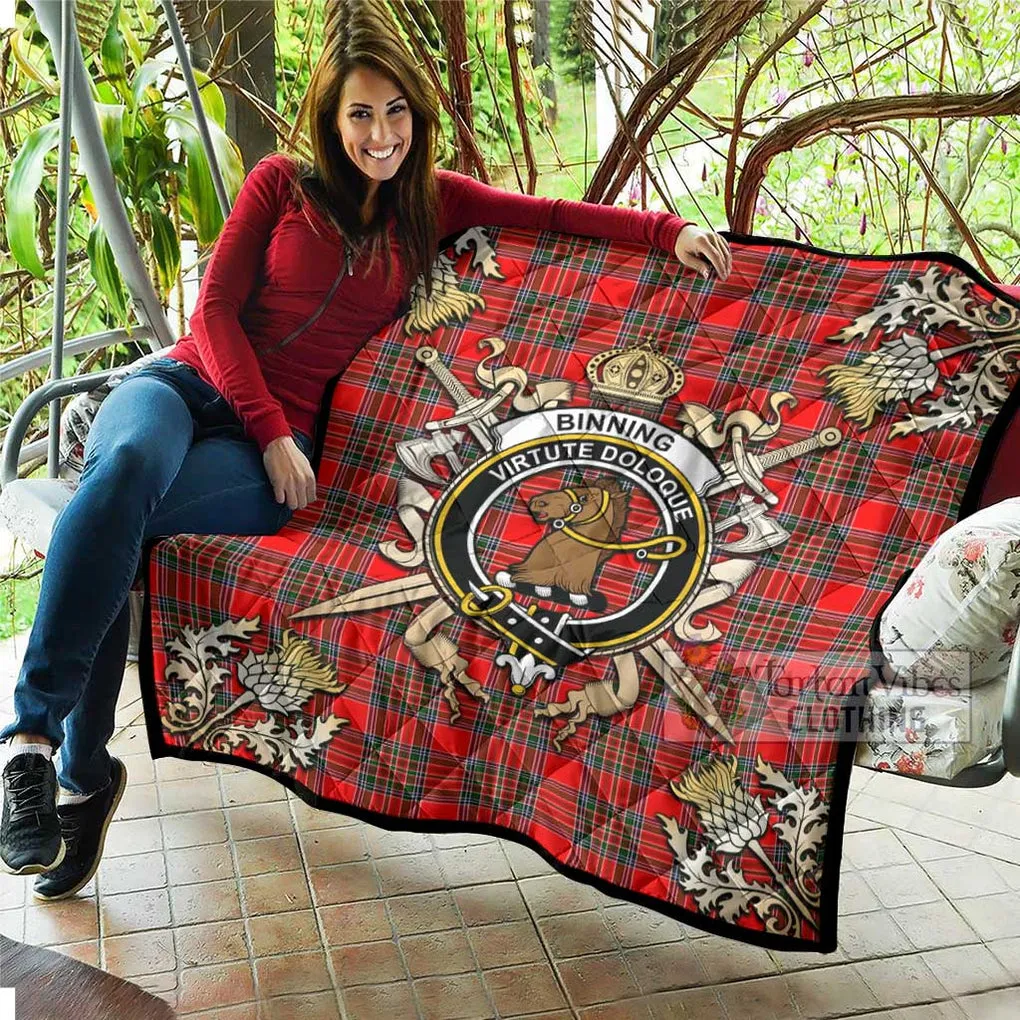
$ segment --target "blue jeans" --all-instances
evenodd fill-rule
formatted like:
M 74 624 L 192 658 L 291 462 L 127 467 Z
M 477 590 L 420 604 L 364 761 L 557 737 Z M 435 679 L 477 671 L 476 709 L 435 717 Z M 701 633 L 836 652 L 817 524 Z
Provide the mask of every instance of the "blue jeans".
M 81 795 L 99 790 L 109 781 L 111 762 L 106 746 L 114 730 L 116 705 L 125 667 L 130 621 L 127 598 L 146 539 L 169 534 L 273 534 L 292 516 L 287 504 L 277 504 L 257 445 L 245 437 L 241 423 L 223 397 L 188 365 L 163 357 L 126 378 L 102 403 L 87 437 L 84 469 L 77 491 L 57 517 L 47 555 L 36 616 L 14 693 L 15 721 L 0 731 L 0 743 L 19 732 L 45 735 L 61 751 L 57 778 L 64 788 Z M 295 430 L 295 441 L 310 458 L 312 439 Z

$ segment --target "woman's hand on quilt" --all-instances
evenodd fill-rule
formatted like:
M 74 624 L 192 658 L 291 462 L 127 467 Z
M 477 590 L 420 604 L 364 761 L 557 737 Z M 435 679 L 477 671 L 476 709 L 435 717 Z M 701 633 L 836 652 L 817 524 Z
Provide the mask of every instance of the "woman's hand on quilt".
M 316 478 L 310 462 L 291 436 L 282 436 L 268 444 L 263 454 L 264 465 L 278 503 L 287 503 L 291 510 L 302 509 L 316 499 Z
M 704 279 L 708 279 L 712 270 L 720 280 L 726 280 L 732 268 L 732 255 L 729 245 L 719 234 L 688 223 L 681 231 L 676 244 L 675 253 L 677 257 L 684 266 L 698 272 Z

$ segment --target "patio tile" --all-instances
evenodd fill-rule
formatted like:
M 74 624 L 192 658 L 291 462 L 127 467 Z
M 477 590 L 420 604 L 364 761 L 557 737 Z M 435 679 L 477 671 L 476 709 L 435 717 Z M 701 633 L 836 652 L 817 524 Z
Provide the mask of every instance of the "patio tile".
M 960 1006 L 951 1000 L 889 1010 L 883 1015 L 889 1020 L 966 1020 L 965 1014 Z
M 880 958 L 908 951 L 911 946 L 903 931 L 897 926 L 890 912 L 882 910 L 846 916 L 838 920 L 838 943 L 847 958 L 854 961 L 875 958 Z
M 485 926 L 474 926 L 468 929 L 468 937 L 479 965 L 483 970 L 504 966 L 511 966 L 545 960 L 546 954 L 540 937 L 530 919 Z M 610 938 L 608 945 L 604 943 L 599 948 L 604 951 L 617 948 Z M 560 958 L 578 954 L 574 953 L 558 953 Z M 570 915 L 572 919 L 584 915 Z M 585 952 L 596 951 L 589 949 Z
M 400 947 L 405 957 L 408 970 L 412 978 L 473 972 L 478 966 L 473 955 L 467 934 L 462 928 L 405 937 L 400 939 Z M 521 959 L 508 959 L 507 963 L 528 961 Z M 539 958 L 543 954 L 539 945 Z
M 898 828 L 903 828 L 913 831 L 913 820 L 917 813 L 916 809 L 906 807 L 883 798 L 873 796 L 865 792 L 855 796 L 848 808 L 855 816 L 885 825 Z
M 329 950 L 338 985 L 345 990 L 356 985 L 367 984 L 378 985 L 407 980 L 407 970 L 396 943 L 392 939 L 373 942 L 356 944 Z
M 696 954 L 696 942 L 684 942 L 625 950 L 621 954 L 637 981 L 641 991 L 646 994 L 667 990 L 703 985 L 708 983 L 705 970 Z
M 1000 873 L 984 859 L 973 854 L 964 857 L 960 857 L 926 863 L 923 868 L 950 901 L 960 898 L 983 896 L 1007 891 L 1007 885 Z
M 139 854 L 163 849 L 163 837 L 159 818 L 148 818 L 117 820 L 113 821 L 108 828 L 104 847 L 103 860 L 107 861 L 116 857 Z
M 103 937 L 168 927 L 171 923 L 170 904 L 168 889 L 162 889 L 103 896 L 99 903 Z
M 1012 977 L 988 948 L 978 944 L 936 950 L 924 954 L 923 958 L 949 993 L 955 997 L 981 992 L 989 989 L 1006 986 L 1012 983 Z
M 340 1020 L 341 1016 L 335 993 L 331 990 L 309 994 L 284 996 L 265 999 L 260 1002 L 261 1010 L 260 1020 L 293 1020 L 298 1017 L 302 1020 Z
M 155 773 L 153 761 L 148 753 L 138 753 L 140 754 L 122 755 L 121 760 L 127 771 L 129 783 L 142 784 L 148 784 L 155 781 Z
M 120 977 L 127 978 L 176 970 L 176 962 L 173 931 L 168 929 L 103 938 L 104 969 Z
M 491 845 L 471 845 L 469 846 L 436 850 L 436 857 L 449 886 L 455 887 L 511 880 L 515 877 L 505 857 Z
M 304 872 L 299 870 L 272 874 L 258 875 L 241 878 L 239 882 L 245 911 L 248 916 L 306 909 L 311 907 L 308 882 Z
M 380 895 L 380 883 L 370 862 L 357 862 L 333 867 L 315 868 L 309 870 L 309 877 L 314 894 L 316 907 L 376 898 Z
M 685 928 L 681 923 L 655 911 L 633 904 L 625 903 L 620 905 L 606 908 L 603 912 L 604 920 L 621 945 L 625 948 L 677 941 L 685 937 Z
M 897 925 L 902 929 L 913 948 L 919 950 L 929 950 L 977 941 L 977 936 L 952 904 L 944 901 L 926 903 L 897 908 L 889 912 Z
M 767 1017 L 776 1020 L 797 1017 L 797 1010 L 786 978 L 779 976 L 729 983 L 717 990 L 719 999 L 725 1009 L 728 1020 L 762 1020 Z
M 566 1001 L 551 966 L 546 960 L 517 966 L 486 970 L 483 976 L 499 1015 L 508 1016 L 519 1015 L 523 1012 L 535 1012 L 559 1009 L 566 1006 Z
M 510 882 L 470 887 L 464 887 L 452 890 L 453 898 L 467 926 L 512 921 L 527 918 L 529 914 L 521 891 L 515 883 Z
M 648 1007 L 653 1020 L 728 1020 L 723 1007 L 714 989 L 696 989 L 675 990 L 648 996 L 644 1000 Z M 762 1020 L 769 1014 L 760 1014 L 754 1020 Z M 780 1020 L 781 1015 L 777 1015 L 769 1020 Z
M 168 814 L 220 808 L 221 804 L 221 796 L 218 778 L 213 774 L 205 777 L 160 782 L 157 786 L 160 811 Z
M 103 895 L 140 891 L 165 887 L 167 883 L 166 862 L 162 851 L 150 853 L 122 856 L 102 860 L 98 872 L 98 884 Z
M 840 875 L 838 901 L 838 907 L 840 915 L 874 911 L 881 907 L 880 901 L 861 875 L 855 872 L 844 872 Z
M 622 954 L 610 953 L 583 957 L 556 962 L 556 968 L 574 1006 L 590 1005 L 624 998 L 637 996 L 641 990 L 630 973 Z
M 942 899 L 938 889 L 918 864 L 911 863 L 906 865 L 898 865 L 861 872 L 862 877 L 875 894 L 883 906 L 892 908 Z
M 25 933 L 24 942 L 34 946 L 43 946 L 98 939 L 99 927 L 96 898 L 76 898 L 37 905 L 31 905 L 24 908 Z
M 220 809 L 208 811 L 198 811 L 181 814 L 161 816 L 164 844 L 167 849 L 193 847 L 227 842 L 228 837 L 224 812 Z
M 350 1017 L 360 1020 L 392 1020 L 415 1017 L 418 1013 L 411 986 L 407 980 L 390 983 L 343 988 L 343 998 Z
M 766 949 L 719 937 L 712 937 L 691 943 L 695 955 L 706 973 L 709 983 L 717 984 L 775 974 L 779 971 L 776 964 Z
M 255 1002 L 255 991 L 250 961 L 244 961 L 203 967 L 187 968 L 181 971 L 179 978 L 178 1012 L 184 1013 L 224 1007 L 239 1003 Z
M 361 824 L 358 820 L 340 813 L 313 808 L 295 795 L 289 795 L 288 804 L 299 829 L 306 831 L 343 826 Z
M 545 917 L 593 909 L 597 904 L 592 887 L 579 883 L 573 882 L 558 874 L 519 880 L 518 885 L 533 914 L 537 917 Z
M 225 816 L 229 825 L 231 839 L 235 841 L 263 838 L 288 834 L 294 832 L 294 823 L 287 802 L 275 802 L 262 805 L 231 807 L 225 808 Z
M 988 948 L 1004 968 L 1008 971 L 1016 982 L 1020 983 L 1020 936 L 988 943 Z
M 511 867 L 514 875 L 517 879 L 554 874 L 554 869 L 537 852 L 528 847 L 510 840 L 501 840 L 503 853 Z
M 187 1016 L 188 1020 L 265 1020 L 262 1010 L 256 1002 L 250 1002 L 224 1007 L 218 1007 L 208 1010 L 182 1012 L 178 1006 L 177 1016 Z
M 915 859 L 920 863 L 957 857 L 966 856 L 969 852 L 965 847 L 960 847 L 949 843 L 903 831 L 897 831 L 897 837 Z
M 365 860 L 369 855 L 361 827 L 350 826 L 339 828 L 318 830 L 302 833 L 301 844 L 308 867 L 328 866 Z
M 415 993 L 421 1005 L 421 1015 L 430 1020 L 478 1020 L 492 1015 L 492 1008 L 480 975 L 473 973 L 449 976 L 423 978 L 414 982 Z
M 73 943 L 49 946 L 50 949 L 94 967 L 99 967 L 99 940 L 89 940 Z
M 257 957 L 271 956 L 291 952 L 321 950 L 322 946 L 314 912 L 310 909 L 249 917 L 247 927 L 251 940 L 253 954 Z
M 378 858 L 431 851 L 432 845 L 429 834 L 416 832 L 384 829 L 367 823 L 353 828 L 360 837 L 362 848 L 366 847 L 371 856 Z
M 603 912 L 595 910 L 538 919 L 538 929 L 552 956 L 560 959 L 595 953 L 613 951 L 618 948 L 618 942 L 606 922 Z
M 394 929 L 401 936 L 461 927 L 461 919 L 452 895 L 448 889 L 440 891 L 389 898 L 388 905 Z M 389 935 L 388 924 L 385 938 Z
M 261 998 L 270 998 L 280 995 L 315 992 L 332 989 L 332 981 L 327 969 L 325 955 L 322 950 L 256 959 L 254 964 Z
M 166 851 L 166 858 L 169 883 L 173 886 L 177 886 L 234 878 L 234 868 L 229 844 L 224 843 L 204 846 L 175 849 Z
M 247 959 L 248 953 L 243 922 L 239 919 L 176 927 L 173 932 L 175 951 L 182 967 L 201 966 Z
M 983 941 L 992 940 L 1020 935 L 1020 893 L 1009 892 L 990 896 L 956 900 L 956 907 Z
M 0 910 L 4 910 L 23 907 L 26 901 L 28 890 L 31 885 L 32 879 L 25 876 L 14 876 L 4 873 L 0 873 Z
M 25 917 L 23 906 L 10 910 L 0 911 L 0 935 L 18 941 L 24 941 L 25 937 L 24 932 Z
M 435 847 L 442 849 L 484 845 L 489 846 L 497 845 L 500 841 L 497 837 L 484 833 L 451 831 L 453 832 L 438 832 L 429 834 L 429 838 Z
M 375 862 L 382 894 L 387 897 L 424 892 L 446 888 L 446 881 L 433 852 L 429 852 L 383 858 Z M 362 865 L 350 865 L 355 868 Z
M 224 806 L 233 806 L 259 804 L 270 802 L 286 802 L 286 789 L 277 781 L 252 770 L 243 770 L 235 773 L 224 775 L 220 778 Z
M 160 814 L 155 783 L 135 786 L 128 786 L 123 795 L 115 814 L 116 819 L 129 819 L 151 817 Z
M 269 873 L 289 872 L 302 869 L 302 862 L 297 840 L 293 834 L 235 842 L 234 847 L 240 876 L 244 877 Z
M 802 971 L 787 975 L 786 980 L 794 1001 L 806 1020 L 820 1020 L 824 1018 L 840 1017 L 850 1013 L 877 1009 L 880 1004 L 871 990 L 853 965 L 842 965 L 813 971 Z
M 240 918 L 241 912 L 237 886 L 234 879 L 171 887 L 171 904 L 174 920 L 177 925 L 199 923 Z
M 939 1000 L 948 997 L 942 984 L 920 956 L 898 956 L 885 959 L 864 961 L 856 964 L 856 968 L 880 1003 L 886 1006 L 899 1006 Z
M 327 944 L 331 946 L 345 945 L 391 938 L 393 933 L 386 912 L 386 903 L 382 900 L 364 900 L 348 904 L 341 904 L 318 908 L 317 913 L 321 922 Z
M 203 778 L 214 773 L 215 766 L 210 763 L 170 757 L 158 758 L 153 762 L 156 779 L 160 781 L 171 781 L 185 779 Z
M 913 863 L 909 853 L 891 830 L 880 828 L 850 834 L 845 837 L 843 845 L 844 858 L 857 870 L 870 868 Z
M 1005 989 L 985 992 L 972 996 L 967 996 L 958 1000 L 958 1004 L 962 1007 L 967 1020 L 1014 1020 L 1017 1009 L 1017 994 L 1015 989 Z

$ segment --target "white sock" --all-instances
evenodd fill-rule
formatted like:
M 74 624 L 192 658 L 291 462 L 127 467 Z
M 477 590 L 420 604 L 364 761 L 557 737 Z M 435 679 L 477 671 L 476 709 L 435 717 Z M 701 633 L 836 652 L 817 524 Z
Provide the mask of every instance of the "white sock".
M 9 742 L 5 745 L 4 766 L 12 758 L 19 754 L 32 753 L 40 754 L 49 760 L 52 760 L 54 750 L 51 745 L 42 743 L 17 743 Z
M 90 794 L 76 794 L 66 790 L 61 787 L 59 793 L 60 793 L 59 802 L 62 804 L 75 804 L 82 803 L 95 796 L 95 792 Z

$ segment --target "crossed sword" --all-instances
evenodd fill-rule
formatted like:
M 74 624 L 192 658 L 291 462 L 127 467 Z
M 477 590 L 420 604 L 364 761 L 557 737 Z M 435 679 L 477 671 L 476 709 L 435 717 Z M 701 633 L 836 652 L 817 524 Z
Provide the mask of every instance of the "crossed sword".
M 503 389 L 486 398 L 473 396 L 440 358 L 437 349 L 425 344 L 416 351 L 415 359 L 430 371 L 455 404 L 455 414 L 444 420 L 425 424 L 432 435 L 396 443 L 397 452 L 406 467 L 422 477 L 444 486 L 449 482 L 436 473 L 430 463 L 437 456 L 444 457 L 455 475 L 465 469 L 455 450 L 465 435 L 456 427 L 464 424 L 487 453 L 496 447 L 491 430 L 498 422 L 493 410 L 509 395 Z M 428 573 L 421 573 L 373 584 L 325 601 L 291 615 L 290 620 L 347 615 L 439 598 L 441 594 Z M 662 637 L 636 650 L 681 701 L 690 707 L 701 722 L 729 743 L 735 742 L 713 701 L 672 646 Z M 777 547 L 791 537 L 778 523 L 763 515 L 766 507 L 749 497 L 737 512 L 717 523 L 716 530 L 721 534 L 733 526 L 742 525 L 748 530 L 743 538 L 721 546 L 720 551 L 735 554 Z M 762 455 L 747 457 L 758 477 L 770 468 L 820 448 L 836 445 L 843 436 L 837 428 L 827 428 L 808 438 Z M 745 485 L 744 473 L 725 469 L 723 477 L 707 491 L 710 496 Z

